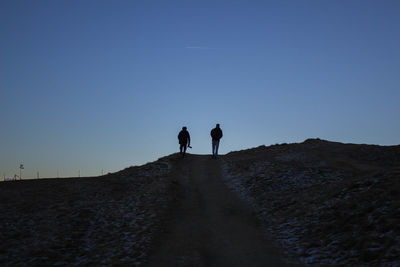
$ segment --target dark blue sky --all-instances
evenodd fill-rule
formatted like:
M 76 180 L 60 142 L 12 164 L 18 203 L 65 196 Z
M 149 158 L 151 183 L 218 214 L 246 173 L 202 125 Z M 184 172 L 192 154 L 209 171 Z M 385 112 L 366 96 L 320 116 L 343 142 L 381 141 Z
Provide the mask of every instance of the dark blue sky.
M 221 142 L 221 153 L 267 144 L 302 141 L 307 138 L 314 137 L 344 142 L 383 144 L 399 144 L 400 90 L 400 1 L 114 1 L 4 1 L 0 3 L 0 84 L 1 96 L 0 171 L 8 176 L 17 173 L 20 161 L 26 165 L 26 176 L 34 176 L 38 170 L 45 176 L 55 176 L 57 169 L 65 176 L 76 175 L 79 168 L 83 175 L 98 175 L 102 168 L 107 172 L 146 162 L 177 151 L 177 133 L 183 125 L 187 126 L 192 136 L 193 153 L 210 153 L 209 131 L 219 121 L 225 135 Z

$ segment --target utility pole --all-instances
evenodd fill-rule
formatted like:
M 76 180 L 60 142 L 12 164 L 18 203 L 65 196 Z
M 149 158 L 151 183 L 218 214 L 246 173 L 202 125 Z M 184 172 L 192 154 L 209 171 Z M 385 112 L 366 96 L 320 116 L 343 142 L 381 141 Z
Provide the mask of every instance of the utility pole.
M 37 179 L 39 179 L 39 171 L 37 171 Z
M 102 176 L 104 175 L 104 171 L 103 168 L 101 172 Z
M 78 177 L 80 177 L 80 170 L 78 170 Z
M 57 169 L 57 178 L 59 178 L 59 171 Z
M 5 173 L 3 173 L 3 181 L 5 181 Z
M 22 180 L 22 169 L 24 169 L 23 163 L 22 165 L 21 163 L 19 169 L 20 167 L 20 180 Z

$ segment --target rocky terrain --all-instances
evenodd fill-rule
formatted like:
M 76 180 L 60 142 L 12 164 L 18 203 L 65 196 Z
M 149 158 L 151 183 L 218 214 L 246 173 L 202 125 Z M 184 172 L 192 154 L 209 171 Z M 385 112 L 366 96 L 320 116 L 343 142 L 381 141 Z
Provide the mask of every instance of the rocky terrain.
M 265 265 L 255 259 L 269 259 L 263 246 L 268 247 L 268 255 L 276 255 L 270 241 L 264 242 L 261 236 L 265 235 L 283 249 L 287 264 L 292 265 L 319 266 L 400 266 L 400 146 L 381 146 L 345 144 L 310 138 L 303 143 L 266 146 L 230 153 L 213 160 L 209 155 L 189 155 L 183 160 L 176 154 L 142 166 L 132 167 L 105 176 L 89 178 L 44 179 L 0 182 L 0 266 L 93 265 L 133 265 L 165 266 L 165 262 L 174 260 L 170 253 L 174 252 L 180 267 L 194 262 L 200 266 L 224 266 L 227 262 L 242 266 L 235 256 L 248 266 Z M 245 201 L 245 206 L 234 199 L 238 196 Z M 251 220 L 255 217 L 259 218 L 255 225 Z M 248 255 L 252 255 L 252 262 L 247 259 Z
M 138 167 L 131 167 L 119 172 L 102 177 L 88 178 L 47 179 L 14 181 L 0 183 L 0 266 L 7 266 L 88 265 L 140 265 L 146 257 L 153 234 L 158 228 L 161 218 L 168 212 L 170 177 L 171 164 L 166 157 L 156 162 Z
M 230 153 L 224 157 L 224 176 L 227 185 L 252 205 L 258 217 L 262 220 L 266 230 L 287 250 L 288 256 L 299 259 L 305 266 L 328 265 L 400 266 L 400 146 L 385 147 L 366 145 L 343 144 L 314 139 L 310 139 L 300 144 L 284 144 L 267 147 L 263 146 L 252 149 Z

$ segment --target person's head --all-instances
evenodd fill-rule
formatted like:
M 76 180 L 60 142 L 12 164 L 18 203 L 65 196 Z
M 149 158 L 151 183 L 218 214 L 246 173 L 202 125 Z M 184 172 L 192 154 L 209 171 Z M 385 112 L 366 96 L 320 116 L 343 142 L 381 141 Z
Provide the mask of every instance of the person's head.
M 188 128 L 184 126 L 183 128 L 182 126 L 182 130 L 186 131 L 187 129 Z
M 220 124 L 218 124 L 220 123 L 216 124 L 216 128 L 220 128 Z

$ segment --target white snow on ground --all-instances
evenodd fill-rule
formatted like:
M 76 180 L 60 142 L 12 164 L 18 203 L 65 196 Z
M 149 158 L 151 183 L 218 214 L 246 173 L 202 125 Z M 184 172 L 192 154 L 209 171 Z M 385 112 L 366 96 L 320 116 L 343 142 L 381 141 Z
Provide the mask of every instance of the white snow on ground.
M 5 183 L 7 181 L 17 181 L 17 179 L 15 178 L 6 178 L 8 177 L 4 178 Z

